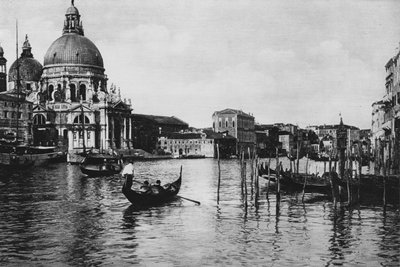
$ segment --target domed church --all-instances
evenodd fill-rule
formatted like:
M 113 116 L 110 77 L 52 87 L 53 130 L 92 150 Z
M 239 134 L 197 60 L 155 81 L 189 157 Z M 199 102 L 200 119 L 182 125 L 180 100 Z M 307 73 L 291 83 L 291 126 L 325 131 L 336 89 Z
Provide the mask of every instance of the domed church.
M 26 94 L 26 100 L 33 102 L 33 139 L 36 145 L 55 145 L 64 146 L 71 155 L 91 149 L 103 151 L 117 150 L 121 153 L 132 148 L 132 110 L 130 102 L 122 101 L 120 91 L 114 86 L 108 87 L 102 55 L 94 43 L 85 36 L 80 14 L 73 1 L 66 12 L 62 35 L 52 43 L 45 54 L 43 67 L 33 56 L 27 35 L 23 45 L 21 57 L 18 59 L 20 84 L 19 89 Z M 9 72 L 9 92 L 17 90 L 17 65 L 15 61 L 11 66 Z

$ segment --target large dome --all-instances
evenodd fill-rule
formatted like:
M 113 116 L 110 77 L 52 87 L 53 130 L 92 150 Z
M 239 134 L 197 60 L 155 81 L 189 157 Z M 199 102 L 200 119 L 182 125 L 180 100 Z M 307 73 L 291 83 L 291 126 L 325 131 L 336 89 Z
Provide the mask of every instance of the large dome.
M 67 64 L 71 65 L 84 65 L 97 67 L 104 68 L 103 59 L 98 49 L 93 42 L 84 36 L 74 33 L 66 33 L 52 43 L 47 51 L 44 58 L 44 66 L 55 65 L 63 65 Z

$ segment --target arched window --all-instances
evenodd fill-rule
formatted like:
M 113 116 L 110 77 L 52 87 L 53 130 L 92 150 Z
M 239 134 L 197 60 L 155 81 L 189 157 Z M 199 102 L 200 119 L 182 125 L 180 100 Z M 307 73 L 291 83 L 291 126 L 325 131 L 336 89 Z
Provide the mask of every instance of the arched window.
M 46 120 L 45 116 L 41 114 L 38 114 L 34 116 L 33 119 L 33 124 L 36 125 L 41 125 L 45 124 Z
M 228 119 L 226 119 L 225 124 L 226 129 L 228 126 Z
M 76 102 L 77 101 L 77 97 L 75 84 L 70 84 L 70 98 L 72 102 Z
M 54 99 L 55 101 L 60 102 L 61 100 L 61 92 L 57 90 L 57 91 L 54 92 Z
M 233 118 L 232 123 L 232 127 L 235 127 L 235 120 Z
M 48 95 L 48 99 L 51 100 L 53 100 L 52 95 L 52 94 L 54 90 L 54 86 L 53 85 L 49 85 Z
M 86 100 L 86 86 L 83 84 L 81 84 L 79 90 L 79 95 L 81 100 Z
M 90 122 L 88 118 L 89 117 L 87 117 L 82 114 L 77 116 L 76 116 L 74 120 L 74 124 L 81 124 L 83 123 L 83 119 L 84 117 L 84 122 L 85 124 L 89 124 Z

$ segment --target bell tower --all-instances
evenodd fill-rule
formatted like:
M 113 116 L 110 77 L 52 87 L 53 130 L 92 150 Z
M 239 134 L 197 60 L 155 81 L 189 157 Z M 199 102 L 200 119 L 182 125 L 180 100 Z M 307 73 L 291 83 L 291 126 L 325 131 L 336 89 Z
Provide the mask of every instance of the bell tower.
M 7 79 L 6 81 L 7 75 L 7 71 L 6 66 L 7 60 L 8 59 L 4 58 L 4 51 L 2 47 L 0 45 L 0 92 L 3 92 L 7 90 Z

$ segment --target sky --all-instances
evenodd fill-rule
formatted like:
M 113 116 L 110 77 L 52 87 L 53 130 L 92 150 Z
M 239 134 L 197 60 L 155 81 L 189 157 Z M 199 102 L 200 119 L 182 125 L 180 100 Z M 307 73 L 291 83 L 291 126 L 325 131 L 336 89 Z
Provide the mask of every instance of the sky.
M 385 64 L 398 52 L 400 37 L 399 0 L 310 0 L 306 1 L 288 0 L 173 0 L 112 0 L 76 0 L 75 5 L 80 12 L 86 37 L 95 43 L 103 57 L 109 86 L 113 84 L 120 88 L 122 97 L 131 99 L 134 113 L 170 116 L 175 116 L 195 127 L 212 127 L 212 112 L 229 108 L 237 109 L 253 115 L 257 123 L 270 124 L 279 122 L 295 124 L 303 128 L 309 125 L 336 124 L 342 115 L 344 123 L 365 129 L 371 127 L 371 104 L 382 98 L 385 92 Z M 0 0 L 0 42 L 10 67 L 16 56 L 16 19 L 19 26 L 19 47 L 21 48 L 25 34 L 28 34 L 34 57 L 42 63 L 47 49 L 61 35 L 66 10 L 72 3 L 67 0 Z

